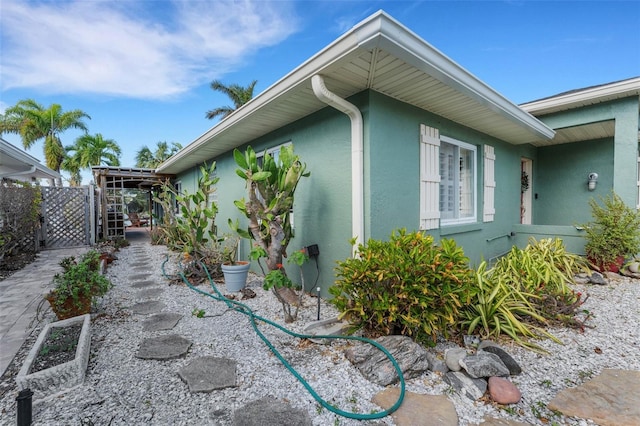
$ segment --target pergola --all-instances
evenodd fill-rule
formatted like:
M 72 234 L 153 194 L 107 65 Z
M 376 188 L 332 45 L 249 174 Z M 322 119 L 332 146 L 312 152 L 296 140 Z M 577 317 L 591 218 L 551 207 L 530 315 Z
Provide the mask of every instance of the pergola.
M 149 192 L 149 216 L 152 217 L 153 209 L 153 201 L 152 192 L 159 189 L 166 181 L 173 179 L 175 175 L 156 173 L 154 169 L 140 168 L 132 168 L 101 166 L 93 166 L 92 171 L 96 187 L 99 193 L 97 199 L 97 224 L 98 234 L 105 238 L 111 238 L 124 235 L 126 224 L 125 220 L 126 206 L 124 196 L 124 189 L 135 189 Z

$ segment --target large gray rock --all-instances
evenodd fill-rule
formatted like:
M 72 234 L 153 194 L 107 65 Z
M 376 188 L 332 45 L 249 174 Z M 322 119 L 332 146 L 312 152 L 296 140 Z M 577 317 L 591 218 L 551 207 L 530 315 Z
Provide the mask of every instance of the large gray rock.
M 487 389 L 487 381 L 483 379 L 472 378 L 462 371 L 451 371 L 446 373 L 443 379 L 447 383 L 453 387 L 455 391 L 462 395 L 464 395 L 473 400 L 477 400 L 483 396 Z
M 475 378 L 486 378 L 494 376 L 500 376 L 505 377 L 510 375 L 509 370 L 496 354 L 486 352 L 486 347 L 483 351 L 478 351 L 475 355 L 466 357 L 460 360 L 460 364 L 470 377 Z
M 386 386 L 398 382 L 399 378 L 395 369 L 385 354 L 373 345 L 363 343 L 345 351 L 345 356 L 361 373 L 368 380 L 382 386 Z M 394 335 L 381 337 L 375 340 L 380 344 L 394 357 L 406 379 L 417 377 L 429 369 L 428 355 L 426 349 L 414 342 L 407 336 Z
M 491 353 L 497 355 L 507 368 L 509 371 L 510 375 L 517 375 L 521 373 L 522 369 L 518 363 L 513 359 L 513 357 L 503 349 L 497 346 L 490 345 L 484 347 L 483 351 Z
M 182 367 L 178 372 L 179 377 L 188 384 L 190 392 L 212 392 L 213 390 L 236 386 L 237 381 L 236 376 L 237 364 L 235 360 L 224 358 L 206 356 L 195 359 L 188 364 Z
M 300 426 L 312 426 L 311 418 L 306 410 L 294 408 L 290 404 L 268 397 L 255 401 L 251 402 L 235 411 L 233 415 L 233 426 L 261 426 L 265 425 L 274 426 L 289 426 L 293 425 Z

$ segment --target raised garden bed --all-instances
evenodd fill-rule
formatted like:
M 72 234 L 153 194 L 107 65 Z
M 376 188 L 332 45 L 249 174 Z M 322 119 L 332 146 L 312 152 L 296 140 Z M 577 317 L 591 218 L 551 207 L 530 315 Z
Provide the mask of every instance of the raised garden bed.
M 19 390 L 28 389 L 34 392 L 33 399 L 37 400 L 67 390 L 83 383 L 89 359 L 91 335 L 90 330 L 90 314 L 79 316 L 47 324 L 40 334 L 36 342 L 29 352 L 21 369 L 16 377 L 16 382 Z

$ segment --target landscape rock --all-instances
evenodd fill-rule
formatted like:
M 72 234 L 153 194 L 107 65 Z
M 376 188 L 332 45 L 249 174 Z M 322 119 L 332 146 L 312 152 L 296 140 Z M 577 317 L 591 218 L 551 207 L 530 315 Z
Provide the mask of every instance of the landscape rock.
M 466 348 L 450 348 L 445 351 L 445 362 L 448 368 L 452 371 L 460 371 L 462 368 L 460 364 L 460 360 L 464 359 L 468 354 Z
M 519 421 L 507 419 L 500 418 L 496 418 L 485 416 L 482 421 L 481 426 L 531 426 L 531 423 L 524 423 Z
M 518 363 L 513 359 L 513 357 L 503 349 L 497 346 L 490 345 L 485 347 L 481 350 L 497 355 L 509 371 L 509 375 L 517 375 L 521 373 L 522 369 Z
M 415 393 L 406 391 L 403 401 L 399 409 L 391 414 L 396 426 L 428 426 L 432 425 L 453 426 L 458 426 L 458 416 L 453 404 L 445 395 L 428 395 Z M 378 393 L 373 397 L 372 402 L 386 410 L 390 408 L 397 402 L 400 390 L 397 388 L 387 388 Z
M 494 402 L 505 405 L 518 403 L 521 398 L 521 392 L 513 383 L 506 379 L 499 377 L 489 377 L 488 384 L 489 394 Z
M 602 274 L 598 272 L 593 272 L 590 277 L 589 280 L 592 284 L 601 285 L 605 285 L 608 283 L 607 282 Z
M 345 350 L 345 356 L 360 372 L 366 379 L 379 385 L 386 386 L 398 382 L 399 378 L 395 369 L 385 354 L 373 345 L 363 343 L 352 348 Z M 420 375 L 429 369 L 429 363 L 427 351 L 420 345 L 416 343 L 408 336 L 395 335 L 379 337 L 375 341 L 381 345 L 394 357 L 403 373 L 405 379 L 409 379 Z
M 495 376 L 501 376 L 505 377 L 510 375 L 509 370 L 497 355 L 487 352 L 485 347 L 483 351 L 478 351 L 475 355 L 466 357 L 460 360 L 460 364 L 465 371 L 473 378 L 485 378 Z
M 445 373 L 450 371 L 444 359 L 436 353 L 431 351 L 427 350 L 427 356 L 429 363 L 431 372 L 441 373 Z
M 233 415 L 233 426 L 261 426 L 265 425 L 274 426 L 288 426 L 292 425 L 301 426 L 311 426 L 312 422 L 310 417 L 306 410 L 294 408 L 289 404 L 278 400 L 274 398 L 267 397 L 256 401 L 251 402 L 236 410 Z
M 444 375 L 444 381 L 453 387 L 458 394 L 464 395 L 473 400 L 477 400 L 483 396 L 487 389 L 487 381 L 483 379 L 478 379 L 472 378 L 462 371 L 450 371 Z
M 490 340 L 482 340 L 478 346 L 477 350 L 481 350 L 489 346 L 499 347 L 501 346 L 497 343 Z
M 602 426 L 638 426 L 640 417 L 640 404 L 638 404 L 638 395 L 640 395 L 640 371 L 632 371 L 613 369 L 604 369 L 600 375 L 579 386 L 562 390 L 547 404 L 550 410 L 558 411 L 568 416 L 590 419 Z
M 236 386 L 237 378 L 237 364 L 235 360 L 224 358 L 206 356 L 197 358 L 181 368 L 178 372 L 179 377 L 188 384 L 190 392 L 212 392 L 213 390 Z

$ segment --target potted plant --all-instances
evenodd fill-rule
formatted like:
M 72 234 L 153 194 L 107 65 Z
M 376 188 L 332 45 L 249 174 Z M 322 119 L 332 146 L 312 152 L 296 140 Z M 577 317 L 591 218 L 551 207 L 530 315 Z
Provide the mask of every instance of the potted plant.
M 593 221 L 583 225 L 586 232 L 587 243 L 585 249 L 589 262 L 602 271 L 618 272 L 623 263 L 626 255 L 634 255 L 640 252 L 640 215 L 637 210 L 627 206 L 617 194 L 613 193 L 602 199 L 602 206 L 592 198 L 589 202 L 592 212 Z
M 232 236 L 228 236 L 223 239 L 223 246 L 222 251 L 224 260 L 221 266 L 226 287 L 229 292 L 237 292 L 243 289 L 246 285 L 250 264 L 248 261 L 243 261 L 237 260 L 237 253 L 239 241 L 238 237 Z
M 64 271 L 55 275 L 52 282 L 54 287 L 45 297 L 49 302 L 58 319 L 61 320 L 89 313 L 94 297 L 102 297 L 111 287 L 110 281 L 100 273 L 100 253 L 94 249 L 78 258 L 70 257 L 64 258 L 60 263 Z

